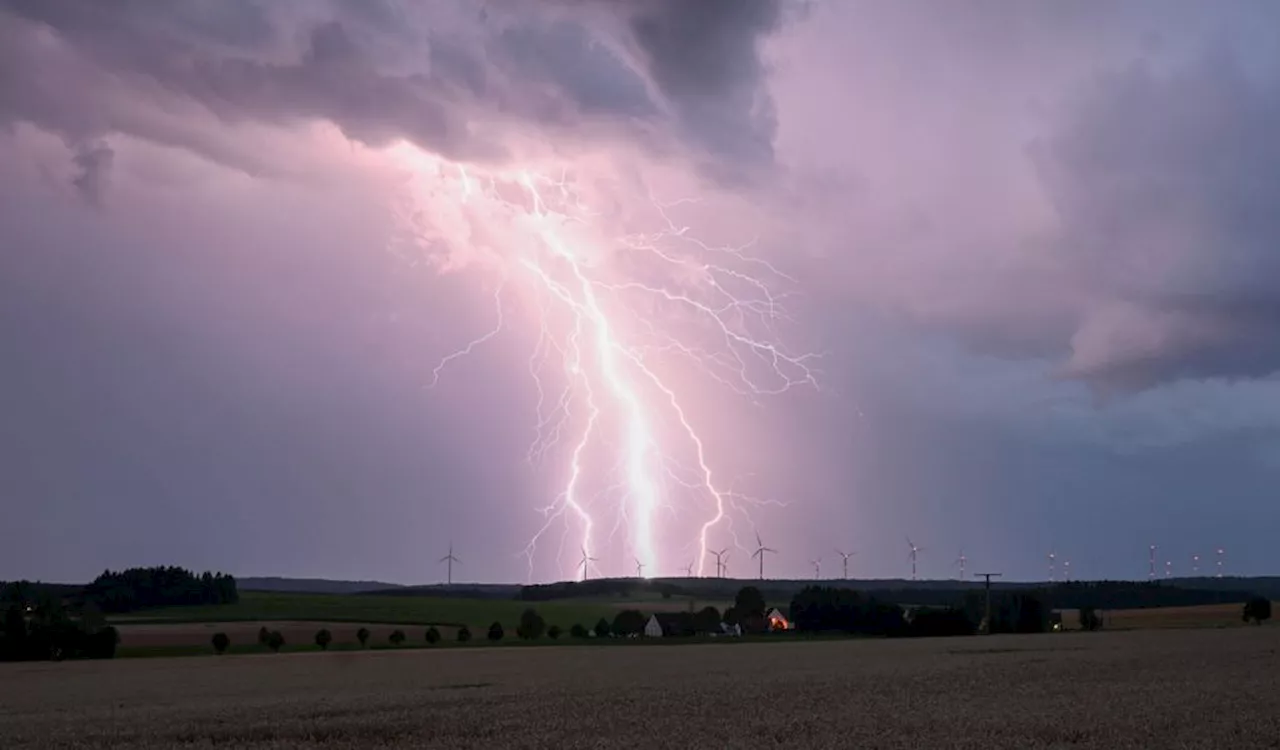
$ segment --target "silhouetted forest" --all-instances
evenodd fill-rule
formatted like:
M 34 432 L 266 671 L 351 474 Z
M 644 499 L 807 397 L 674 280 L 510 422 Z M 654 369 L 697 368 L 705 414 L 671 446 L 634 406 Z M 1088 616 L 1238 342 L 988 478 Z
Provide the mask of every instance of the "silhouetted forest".
M 188 605 L 228 604 L 237 602 L 239 597 L 235 578 L 230 575 L 206 572 L 198 576 L 187 570 L 176 566 L 133 568 L 118 572 L 106 571 L 84 588 L 82 595 L 84 601 L 93 604 L 106 613 L 120 613 L 162 606 Z

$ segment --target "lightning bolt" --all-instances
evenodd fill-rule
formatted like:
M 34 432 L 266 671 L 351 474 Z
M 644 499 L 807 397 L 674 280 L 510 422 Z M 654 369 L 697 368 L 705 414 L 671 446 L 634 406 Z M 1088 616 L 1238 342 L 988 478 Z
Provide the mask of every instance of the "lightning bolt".
M 478 265 L 501 276 L 493 294 L 497 320 L 491 329 L 438 360 L 428 386 L 437 386 L 450 364 L 500 335 L 507 327 L 508 295 L 518 294 L 536 313 L 537 339 L 527 365 L 537 392 L 535 436 L 526 458 L 539 463 L 572 433 L 563 487 L 541 511 L 545 521 L 525 548 L 531 578 L 541 538 L 558 522 L 565 523 L 558 556 L 563 565 L 568 535 L 577 532 L 572 549 L 592 561 L 600 547 L 602 505 L 615 519 L 605 544 L 625 531 L 628 553 L 655 575 L 668 569 L 663 554 L 678 547 L 660 536 L 660 521 L 667 512 L 680 519 L 689 537 L 679 546 L 683 554 L 694 548 L 698 575 L 705 574 L 714 535 L 727 533 L 740 548 L 733 526 L 734 515 L 750 521 L 749 506 L 770 503 L 733 490 L 713 471 L 706 444 L 687 405 L 689 398 L 669 374 L 675 359 L 690 363 L 713 382 L 751 400 L 818 383 L 815 353 L 793 354 L 780 343 L 775 326 L 789 320 L 783 295 L 770 285 L 795 281 L 744 247 L 718 247 L 703 242 L 672 218 L 673 209 L 689 200 L 665 204 L 649 199 L 659 218 L 656 232 L 611 236 L 570 180 L 526 170 L 479 171 L 400 143 L 387 152 L 406 169 L 406 204 L 398 214 L 405 234 L 442 272 Z M 664 316 L 677 316 L 691 334 L 679 337 L 663 325 Z M 562 372 L 558 389 L 548 388 L 547 368 L 557 359 Z M 599 451 L 613 456 L 609 461 L 592 461 Z M 590 480 L 608 482 L 592 492 Z

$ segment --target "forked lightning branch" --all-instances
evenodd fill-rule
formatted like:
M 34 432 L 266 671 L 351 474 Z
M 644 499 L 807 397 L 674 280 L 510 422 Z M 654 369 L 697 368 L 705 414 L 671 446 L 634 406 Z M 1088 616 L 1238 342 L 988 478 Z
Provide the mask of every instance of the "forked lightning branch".
M 521 168 L 487 172 L 453 163 L 403 144 L 391 151 L 409 174 L 405 227 L 434 264 L 493 273 L 494 324 L 440 359 L 429 384 L 445 388 L 450 364 L 513 327 L 509 310 L 515 301 L 537 312 L 528 367 L 538 399 L 530 461 L 558 460 L 563 482 L 540 509 L 545 519 L 526 547 L 531 574 L 549 532 L 561 529 L 555 561 L 564 577 L 631 574 L 668 575 L 687 568 L 704 575 L 712 549 L 737 542 L 733 523 L 752 525 L 750 510 L 764 501 L 737 491 L 732 477 L 723 476 L 712 464 L 705 428 L 692 410 L 698 387 L 714 386 L 751 399 L 803 386 L 817 388 L 815 354 L 790 352 L 780 341 L 778 326 L 788 320 L 783 294 L 774 290 L 795 281 L 741 247 L 720 247 L 701 242 L 671 218 L 671 205 L 652 204 L 656 226 L 648 233 L 623 233 L 612 228 L 566 177 Z M 692 371 L 701 383 L 673 373 Z

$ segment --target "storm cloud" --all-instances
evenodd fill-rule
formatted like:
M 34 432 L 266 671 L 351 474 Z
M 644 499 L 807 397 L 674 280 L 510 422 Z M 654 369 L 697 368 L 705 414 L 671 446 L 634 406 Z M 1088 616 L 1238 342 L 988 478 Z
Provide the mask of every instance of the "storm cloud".
M 500 279 L 481 263 L 436 266 L 398 245 L 405 215 L 462 228 L 456 201 L 406 200 L 406 181 L 446 159 L 479 172 L 502 166 L 565 174 L 599 222 L 601 276 L 648 272 L 636 248 L 664 230 L 713 259 L 745 246 L 749 268 L 778 280 L 776 297 L 752 307 L 787 345 L 813 352 L 817 385 L 746 399 L 712 382 L 689 398 L 719 482 L 773 502 L 752 511 L 783 575 L 810 575 L 809 559 L 855 545 L 860 576 L 906 574 L 905 535 L 927 548 L 921 575 L 946 577 L 958 552 L 1017 578 L 1041 577 L 1051 548 L 1081 576 L 1142 577 L 1152 542 L 1177 561 L 1224 545 L 1232 572 L 1263 571 L 1280 508 L 1273 502 L 1280 420 L 1280 52 L 1273 39 L 1280 15 L 1273 1 L 1122 0 L 1114 3 L 701 0 L 191 0 L 0 0 L 0 333 L 0 495 L 21 499 L 0 549 L 0 577 L 88 578 L 106 566 L 175 563 L 237 572 L 432 581 L 431 563 L 455 542 L 471 580 L 547 579 L 564 571 L 520 556 L 564 479 L 558 458 L 533 466 L 529 446 L 551 393 L 529 381 L 540 300 L 516 291 L 495 311 Z M 431 383 L 439 359 L 492 330 L 498 313 L 511 323 Z M 521 242 L 478 221 L 458 245 Z M 645 324 L 671 321 L 678 299 L 642 306 Z M 679 273 L 704 281 L 706 268 L 692 262 Z

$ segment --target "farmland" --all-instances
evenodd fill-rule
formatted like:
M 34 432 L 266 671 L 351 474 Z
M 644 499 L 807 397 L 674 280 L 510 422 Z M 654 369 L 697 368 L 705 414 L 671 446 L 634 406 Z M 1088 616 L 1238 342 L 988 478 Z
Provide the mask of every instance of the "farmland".
M 458 599 L 442 597 L 309 594 L 243 592 L 236 604 L 160 608 L 113 619 L 119 623 L 175 622 L 193 623 L 214 622 L 297 621 L 340 623 L 374 623 L 416 625 L 470 626 L 473 630 L 497 621 L 514 626 L 524 608 L 534 606 L 548 623 L 566 628 L 576 623 L 590 625 L 602 616 L 612 618 L 618 609 L 606 603 L 556 602 L 527 603 L 511 599 Z
M 726 747 L 1065 747 L 1272 747 L 1280 732 L 1280 695 L 1274 689 L 1280 628 L 1265 627 L 892 641 L 862 640 L 658 648 L 452 649 L 0 665 L 0 746 L 15 748 L 90 746 L 127 748 L 201 747 L 298 748 L 436 747 L 449 748 Z

